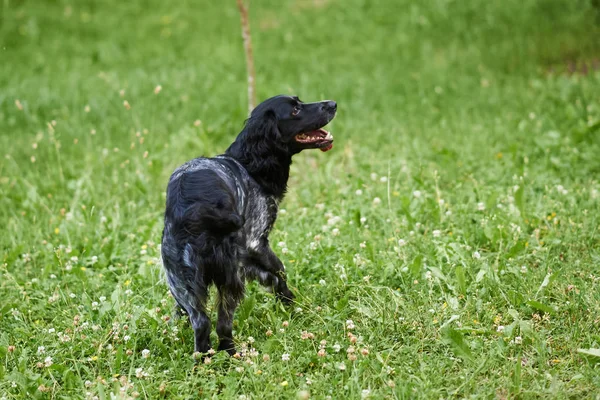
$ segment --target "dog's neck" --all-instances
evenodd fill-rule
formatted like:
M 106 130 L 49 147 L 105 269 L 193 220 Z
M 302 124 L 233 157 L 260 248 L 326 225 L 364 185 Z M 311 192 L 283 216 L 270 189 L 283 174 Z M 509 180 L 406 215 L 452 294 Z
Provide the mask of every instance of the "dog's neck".
M 288 150 L 265 138 L 257 135 L 251 135 L 245 128 L 238 136 L 234 143 L 226 150 L 225 155 L 233 158 L 237 161 L 246 169 L 249 174 L 260 186 L 266 194 L 273 196 L 279 201 L 282 200 L 286 192 L 289 175 L 290 166 L 292 162 L 292 155 Z

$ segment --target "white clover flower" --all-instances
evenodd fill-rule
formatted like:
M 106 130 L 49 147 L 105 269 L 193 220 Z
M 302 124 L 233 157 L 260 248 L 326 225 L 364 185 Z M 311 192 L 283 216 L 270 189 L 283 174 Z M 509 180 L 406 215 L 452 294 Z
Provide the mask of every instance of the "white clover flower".
M 281 355 L 283 356 L 281 357 L 282 361 L 289 361 L 290 359 L 290 354 L 285 353 Z
M 91 259 L 91 263 L 93 264 L 97 263 L 98 259 L 98 257 L 96 256 L 92 256 Z
M 568 194 L 568 190 L 567 190 L 561 185 L 557 185 L 556 188 L 559 193 L 564 195 Z
M 104 296 L 102 296 L 99 298 L 100 302 L 104 302 L 106 299 L 106 297 Z
M 342 221 L 341 217 L 337 216 L 332 216 L 332 217 L 328 219 L 327 224 L 330 225 L 335 225 Z
M 379 197 L 375 197 L 373 200 L 373 205 L 375 205 L 376 206 L 381 204 L 381 199 Z
M 340 232 L 338 228 L 334 228 L 331 232 L 333 236 L 338 236 Z
M 375 173 L 371 173 L 370 176 L 371 180 L 375 181 L 376 179 L 377 181 L 377 174 Z
M 281 251 L 283 254 L 287 254 L 289 251 L 287 247 L 283 247 L 281 250 Z
M 421 191 L 417 190 L 413 191 L 413 196 L 416 198 L 420 198 L 422 194 Z
M 70 293 L 69 297 L 72 298 L 76 298 L 76 294 L 72 293 Z
M 520 336 L 516 336 L 514 340 L 515 344 L 522 344 L 522 337 Z
M 432 233 L 433 237 L 440 237 L 441 235 L 441 231 L 439 230 L 433 230 Z
M 361 217 L 360 219 L 360 223 L 362 224 L 366 223 L 367 219 L 366 217 Z
M 278 244 L 278 247 L 282 247 L 280 248 L 286 247 L 286 243 L 282 241 L 281 240 Z
M 485 209 L 485 204 L 483 202 L 479 202 L 477 205 L 477 209 L 480 211 L 484 211 Z
M 503 332 L 505 328 L 505 326 L 501 325 L 500 324 L 497 328 L 497 332 Z
M 322 278 L 319 282 L 320 285 L 322 286 L 326 286 L 326 281 L 323 279 Z
M 480 253 L 477 251 L 475 251 L 472 255 L 473 258 L 476 259 L 480 259 L 481 257 Z
M 341 350 L 341 346 L 337 343 L 332 346 L 333 350 L 337 353 Z
M 398 245 L 401 247 L 405 246 L 408 243 L 403 239 L 399 239 L 398 241 Z
M 358 196 L 361 196 L 363 193 L 361 189 L 357 189 L 359 190 L 356 190 L 355 194 Z
M 522 265 L 520 269 L 522 271 L 520 272 L 524 274 L 528 272 L 527 266 L 523 265 Z
M 368 398 L 370 395 L 370 390 L 368 389 L 363 389 L 361 393 L 361 397 L 364 398 Z
M 346 324 L 347 329 L 354 329 L 355 327 L 355 325 L 353 321 L 352 320 L 348 320 L 347 319 Z
M 142 350 L 142 354 L 141 352 L 143 358 L 148 358 L 150 355 L 150 351 L 151 350 L 146 349 Z
M 45 346 L 39 346 L 37 350 L 37 354 L 44 354 L 45 352 Z
M 387 176 L 383 176 L 380 178 L 380 182 L 384 183 L 388 181 L 388 180 Z
M 342 371 L 346 370 L 346 366 L 345 363 L 341 362 L 338 366 L 338 369 Z
M 128 342 L 130 340 L 130 336 L 129 335 L 125 335 L 123 338 L 124 342 Z
M 51 334 L 55 333 L 55 328 L 49 328 L 48 331 L 49 334 Z
M 47 367 L 49 367 L 53 364 L 52 357 L 48 356 L 49 357 L 46 357 L 44 361 L 44 365 Z

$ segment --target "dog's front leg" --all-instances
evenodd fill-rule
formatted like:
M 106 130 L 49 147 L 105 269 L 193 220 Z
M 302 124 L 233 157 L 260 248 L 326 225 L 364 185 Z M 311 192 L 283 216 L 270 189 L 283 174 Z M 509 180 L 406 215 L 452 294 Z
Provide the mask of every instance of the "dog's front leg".
M 282 301 L 285 304 L 291 304 L 295 296 L 290 290 L 287 285 L 286 280 L 285 268 L 282 262 L 272 250 L 267 241 L 265 244 L 255 251 L 251 252 L 253 264 L 262 269 L 266 272 L 272 275 L 273 279 L 266 280 L 266 282 L 270 282 L 278 299 Z

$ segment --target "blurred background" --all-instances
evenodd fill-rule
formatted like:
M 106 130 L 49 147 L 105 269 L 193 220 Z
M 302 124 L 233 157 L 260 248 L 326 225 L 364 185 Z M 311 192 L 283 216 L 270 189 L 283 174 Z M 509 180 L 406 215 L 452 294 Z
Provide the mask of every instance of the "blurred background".
M 501 2 L 438 0 L 433 1 L 298 0 L 256 0 L 249 6 L 259 101 L 279 93 L 295 94 L 305 101 L 333 99 L 340 103 L 338 116 L 331 126 L 338 150 L 321 159 L 309 154 L 300 162 L 329 160 L 334 164 L 350 154 L 358 165 L 398 165 L 415 157 L 419 163 L 439 157 L 461 158 L 477 170 L 484 151 L 493 156 L 506 145 L 506 137 L 513 136 L 520 121 L 533 111 L 535 100 L 552 95 L 568 102 L 581 89 L 565 87 L 560 80 L 569 77 L 594 79 L 600 66 L 600 7 L 597 0 L 508 0 Z M 4 172 L 16 167 L 21 177 L 3 176 L 4 210 L 10 209 L 35 192 L 41 196 L 56 192 L 50 208 L 67 205 L 72 195 L 55 189 L 84 175 L 93 181 L 89 191 L 80 192 L 110 206 L 119 201 L 107 199 L 104 185 L 118 185 L 117 193 L 149 202 L 158 215 L 163 200 L 160 196 L 171 170 L 193 156 L 221 153 L 240 130 L 247 115 L 246 74 L 238 10 L 234 1 L 183 1 L 176 4 L 162 1 L 44 1 L 4 0 L 0 10 L 0 144 L 13 161 L 4 160 Z M 589 112 L 573 110 L 574 119 L 550 121 L 552 127 L 586 125 Z M 535 134 L 519 134 L 518 144 L 534 147 Z M 29 178 L 37 183 L 29 188 L 16 182 Z
M 89 381 L 94 395 L 104 390 L 101 377 L 124 375 L 143 367 L 166 372 L 142 377 L 151 399 L 167 392 L 189 398 L 204 388 L 207 394 L 236 396 L 270 387 L 273 398 L 294 397 L 297 387 L 319 393 L 330 393 L 343 375 L 345 398 L 357 398 L 372 389 L 375 397 L 413 398 L 416 392 L 429 399 L 478 395 L 501 398 L 525 396 L 594 396 L 599 374 L 577 356 L 575 348 L 598 348 L 598 267 L 599 263 L 600 85 L 600 3 L 596 0 L 251 0 L 250 17 L 259 101 L 278 94 L 297 94 L 303 101 L 337 100 L 338 115 L 328 128 L 336 138 L 332 152 L 304 152 L 293 159 L 289 191 L 271 240 L 288 269 L 290 282 L 304 310 L 290 316 L 252 286 L 236 317 L 235 338 L 254 337 L 261 354 L 270 352 L 278 362 L 254 361 L 264 374 L 239 372 L 229 362 L 190 376 L 189 325 L 165 325 L 170 300 L 161 278 L 159 248 L 166 183 L 173 169 L 195 156 L 221 154 L 241 130 L 248 113 L 245 58 L 236 1 L 1 0 L 0 5 L 0 261 L 0 353 L 0 393 L 20 394 L 56 388 L 58 395 L 80 394 Z M 359 343 L 376 356 L 362 358 L 344 373 L 336 363 L 347 362 L 345 351 L 335 356 L 330 346 L 337 342 L 347 345 L 346 320 L 356 321 Z M 327 338 L 331 358 L 319 359 L 312 341 L 297 341 L 302 329 Z M 81 319 L 99 328 L 70 343 L 47 332 L 69 332 Z M 131 342 L 115 338 L 111 326 L 129 323 Z M 277 329 L 289 317 L 291 341 Z M 122 357 L 150 348 L 151 358 Z M 456 332 L 441 329 L 452 322 Z M 288 364 L 278 358 L 292 353 Z

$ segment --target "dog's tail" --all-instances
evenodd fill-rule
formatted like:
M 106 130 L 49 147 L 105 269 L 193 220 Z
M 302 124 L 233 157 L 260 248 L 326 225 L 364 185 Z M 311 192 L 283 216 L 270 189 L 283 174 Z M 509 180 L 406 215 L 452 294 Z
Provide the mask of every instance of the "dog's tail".
M 236 203 L 231 190 L 221 178 L 213 170 L 200 170 L 190 174 L 185 174 L 171 180 L 167 189 L 167 212 L 165 216 L 176 224 L 182 234 L 198 235 L 204 232 L 210 232 L 222 237 L 240 229 L 244 223 L 243 218 L 237 210 Z
M 189 233 L 194 233 L 200 230 L 207 230 L 216 234 L 225 235 L 239 230 L 243 225 L 243 218 L 237 212 L 233 211 L 228 207 L 223 208 L 215 207 L 211 207 L 204 204 L 197 203 L 189 206 L 185 211 L 183 216 L 180 220 L 184 225 L 184 229 Z

